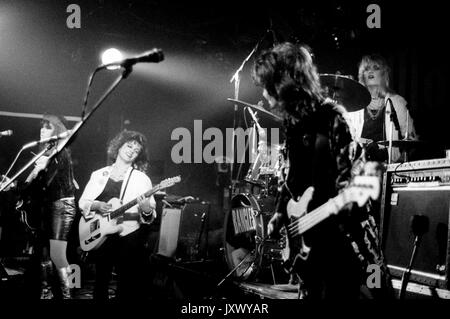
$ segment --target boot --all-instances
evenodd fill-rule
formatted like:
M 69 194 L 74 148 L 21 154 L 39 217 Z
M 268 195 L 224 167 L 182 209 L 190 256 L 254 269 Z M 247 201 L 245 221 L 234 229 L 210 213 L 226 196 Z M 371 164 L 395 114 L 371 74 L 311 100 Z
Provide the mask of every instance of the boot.
M 49 283 L 50 278 L 51 280 L 51 275 L 53 270 L 53 266 L 51 261 L 49 260 L 50 261 L 41 262 L 40 266 L 41 278 L 40 283 L 41 281 L 40 294 L 40 299 L 53 299 L 53 296 L 50 284 Z
M 55 299 L 72 299 L 72 291 L 70 287 L 69 279 L 68 275 L 68 271 L 67 267 L 61 267 L 63 268 L 56 269 L 56 278 L 54 288 L 54 293 Z

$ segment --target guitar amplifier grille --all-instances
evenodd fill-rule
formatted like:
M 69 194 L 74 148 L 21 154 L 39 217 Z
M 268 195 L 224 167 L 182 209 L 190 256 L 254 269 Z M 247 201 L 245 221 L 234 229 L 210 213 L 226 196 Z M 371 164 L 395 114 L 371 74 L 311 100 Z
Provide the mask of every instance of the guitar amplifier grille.
M 189 203 L 180 208 L 164 208 L 162 213 L 158 249 L 158 254 L 178 260 L 183 261 L 192 261 L 199 260 L 206 257 L 208 230 L 209 204 L 197 203 Z
M 450 214 L 450 187 L 445 185 L 440 187 L 423 187 L 419 188 L 409 187 L 393 187 L 386 195 L 386 204 L 384 208 L 384 243 L 386 259 L 392 275 L 400 278 L 410 262 L 414 241 L 414 235 L 411 230 L 411 220 L 414 215 L 424 215 L 428 217 L 429 223 L 428 231 L 423 235 L 419 245 L 410 278 L 413 281 L 432 286 L 448 288 L 449 282 L 450 250 L 449 218 Z

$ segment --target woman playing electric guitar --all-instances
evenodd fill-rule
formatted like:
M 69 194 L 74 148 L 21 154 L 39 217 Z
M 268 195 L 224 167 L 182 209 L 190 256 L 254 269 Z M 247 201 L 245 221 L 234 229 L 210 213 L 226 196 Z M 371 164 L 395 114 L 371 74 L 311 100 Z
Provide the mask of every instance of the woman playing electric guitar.
M 145 249 L 145 244 L 148 237 L 146 228 L 140 225 L 152 223 L 156 216 L 156 204 L 153 196 L 146 198 L 140 195 L 151 189 L 152 185 L 150 178 L 144 173 L 148 164 L 146 148 L 147 140 L 143 134 L 132 131 L 122 131 L 108 144 L 108 159 L 113 164 L 93 172 L 89 181 L 84 190 L 79 202 L 84 218 L 89 219 L 98 214 L 107 214 L 122 203 L 126 203 L 137 197 L 138 204 L 130 208 L 117 223 L 115 234 L 108 236 L 103 245 L 93 252 L 96 264 L 96 279 L 94 291 L 94 299 L 101 301 L 109 300 L 108 287 L 113 267 L 115 265 L 118 276 L 117 298 L 122 300 L 127 299 L 133 300 L 145 298 L 145 289 L 149 266 L 148 255 Z

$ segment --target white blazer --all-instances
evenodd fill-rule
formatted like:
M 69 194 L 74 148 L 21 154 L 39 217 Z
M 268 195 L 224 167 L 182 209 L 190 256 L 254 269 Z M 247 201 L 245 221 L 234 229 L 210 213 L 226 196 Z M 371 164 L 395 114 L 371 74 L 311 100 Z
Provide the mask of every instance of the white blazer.
M 79 200 L 79 206 L 83 213 L 89 212 L 94 201 L 103 191 L 112 171 L 112 166 L 107 166 L 92 173 L 90 179 L 85 188 Z M 134 170 L 130 167 L 125 174 L 120 193 L 120 199 L 123 195 L 123 204 L 127 203 L 138 197 L 152 188 L 152 183 L 149 177 L 144 173 L 135 169 Z M 120 223 L 124 226 L 124 230 L 119 235 L 124 236 L 138 229 L 140 223 L 136 220 L 127 220 Z M 128 212 L 134 213 L 139 212 L 138 205 L 135 205 L 126 211 Z M 150 198 L 152 206 L 156 206 L 153 196 Z M 123 194 L 128 177 L 129 181 L 124 195 Z M 156 218 L 156 212 L 154 209 L 153 213 Z M 132 172 L 130 179 L 129 177 L 131 172 Z

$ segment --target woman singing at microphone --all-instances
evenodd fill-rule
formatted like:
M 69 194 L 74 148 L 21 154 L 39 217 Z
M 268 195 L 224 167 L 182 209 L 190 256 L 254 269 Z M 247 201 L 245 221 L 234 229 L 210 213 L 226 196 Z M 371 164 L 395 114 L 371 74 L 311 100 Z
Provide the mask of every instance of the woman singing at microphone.
M 26 180 L 27 188 L 26 192 L 31 198 L 34 207 L 39 209 L 39 224 L 36 243 L 37 256 L 40 260 L 41 268 L 41 299 L 68 299 L 72 297 L 68 279 L 69 265 L 66 255 L 68 237 L 76 212 L 74 193 L 78 187 L 74 178 L 70 149 L 65 148 L 53 159 L 49 162 L 50 158 L 55 154 L 57 143 L 45 143 L 40 145 L 41 150 L 48 149 L 36 162 L 33 170 Z M 68 131 L 65 118 L 55 115 L 44 115 L 41 124 L 40 137 L 41 141 Z M 45 280 L 48 269 L 53 270 L 53 276 L 51 292 Z

